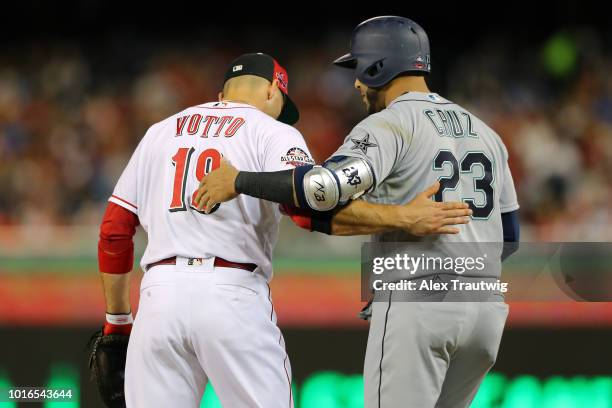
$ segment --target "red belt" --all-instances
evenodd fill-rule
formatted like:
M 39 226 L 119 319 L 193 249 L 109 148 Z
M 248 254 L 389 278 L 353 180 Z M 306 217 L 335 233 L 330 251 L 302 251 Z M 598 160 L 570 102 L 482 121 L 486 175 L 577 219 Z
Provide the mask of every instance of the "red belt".
M 220 257 L 215 257 L 214 262 L 214 267 L 221 267 L 242 269 L 247 270 L 253 272 L 257 268 L 257 264 L 247 263 L 241 263 L 229 261 L 224 259 Z M 149 264 L 145 266 L 145 272 L 155 266 L 164 265 L 176 265 L 176 256 L 174 256 Z M 201 258 L 190 258 L 190 261 L 201 261 Z

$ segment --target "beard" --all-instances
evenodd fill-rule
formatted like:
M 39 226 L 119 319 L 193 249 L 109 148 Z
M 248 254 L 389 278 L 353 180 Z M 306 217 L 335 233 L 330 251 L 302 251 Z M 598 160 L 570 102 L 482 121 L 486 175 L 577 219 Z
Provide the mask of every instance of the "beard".
M 366 106 L 367 114 L 373 114 L 379 112 L 385 108 L 384 103 L 384 97 L 381 91 L 373 88 L 368 88 L 365 93 L 364 98 L 364 102 Z

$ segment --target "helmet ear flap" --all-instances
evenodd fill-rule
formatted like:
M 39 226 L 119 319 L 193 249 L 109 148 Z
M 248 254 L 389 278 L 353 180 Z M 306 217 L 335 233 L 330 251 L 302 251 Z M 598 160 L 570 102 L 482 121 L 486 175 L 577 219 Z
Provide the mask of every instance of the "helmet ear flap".
M 361 81 L 367 85 L 368 83 L 377 82 L 376 80 L 383 72 L 385 65 L 385 57 L 376 61 L 362 71 L 362 74 L 364 81 Z
M 384 58 L 375 62 L 369 66 L 369 67 L 364 70 L 364 74 L 368 77 L 373 79 L 377 77 L 380 74 L 384 67 Z

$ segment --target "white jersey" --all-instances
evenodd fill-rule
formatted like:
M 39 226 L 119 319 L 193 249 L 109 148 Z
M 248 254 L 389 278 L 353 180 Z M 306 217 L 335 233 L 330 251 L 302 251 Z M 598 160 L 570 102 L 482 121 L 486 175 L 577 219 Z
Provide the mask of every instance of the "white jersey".
M 272 275 L 271 257 L 277 238 L 281 215 L 278 204 L 242 195 L 221 205 L 217 211 L 208 215 L 197 210 L 192 203 L 201 178 L 219 165 L 222 156 L 238 169 L 243 171 L 264 172 L 284 170 L 300 165 L 313 163 L 302 135 L 294 128 L 276 120 L 250 105 L 240 103 L 214 102 L 189 108 L 152 126 L 140 142 L 118 182 L 109 200 L 136 214 L 148 236 L 148 243 L 140 264 L 143 268 L 148 264 L 173 256 L 204 258 L 217 256 L 233 262 L 253 263 L 259 266 L 257 271 L 269 280 Z

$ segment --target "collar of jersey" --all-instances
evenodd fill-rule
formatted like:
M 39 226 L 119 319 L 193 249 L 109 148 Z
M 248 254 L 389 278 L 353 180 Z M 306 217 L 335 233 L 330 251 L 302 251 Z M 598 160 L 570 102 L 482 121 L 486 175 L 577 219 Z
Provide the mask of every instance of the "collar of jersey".
M 411 91 L 402 94 L 394 99 L 387 107 L 388 108 L 397 102 L 404 100 L 410 100 L 427 101 L 431 102 L 431 99 L 428 98 L 427 95 L 436 95 L 441 100 L 439 101 L 445 102 L 446 100 L 442 97 L 436 93 L 432 92 L 427 92 Z
M 217 104 L 223 103 L 227 105 L 234 106 L 240 106 L 254 108 L 256 109 L 256 107 L 252 105 L 246 103 L 240 102 L 232 102 L 226 101 L 228 102 L 212 102 L 206 103 L 200 106 L 212 107 Z

